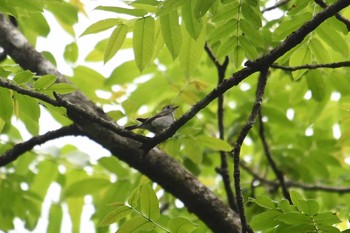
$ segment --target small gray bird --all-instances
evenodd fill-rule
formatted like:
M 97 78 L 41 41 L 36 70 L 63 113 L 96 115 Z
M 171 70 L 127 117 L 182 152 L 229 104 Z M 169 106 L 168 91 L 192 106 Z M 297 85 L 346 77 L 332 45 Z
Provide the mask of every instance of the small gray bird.
M 154 133 L 158 134 L 169 127 L 175 120 L 174 113 L 178 106 L 168 105 L 167 105 L 160 112 L 153 116 L 149 118 L 138 118 L 136 119 L 142 123 L 138 124 L 137 124 L 125 127 L 125 129 L 130 130 L 132 130 L 138 128 L 146 129 Z

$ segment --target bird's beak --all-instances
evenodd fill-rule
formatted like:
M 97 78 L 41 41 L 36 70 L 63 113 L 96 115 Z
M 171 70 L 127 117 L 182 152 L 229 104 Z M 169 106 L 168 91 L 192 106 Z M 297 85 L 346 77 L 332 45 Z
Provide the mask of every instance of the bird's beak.
M 174 110 L 178 108 L 180 106 L 173 106 Z

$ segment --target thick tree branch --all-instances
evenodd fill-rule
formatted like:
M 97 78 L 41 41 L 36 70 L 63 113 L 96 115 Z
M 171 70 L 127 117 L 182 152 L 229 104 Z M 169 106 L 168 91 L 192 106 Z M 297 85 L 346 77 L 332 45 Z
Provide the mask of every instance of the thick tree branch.
M 234 167 L 234 179 L 236 195 L 236 199 L 241 220 L 242 224 L 242 232 L 244 233 L 248 231 L 250 232 L 246 220 L 244 208 L 244 202 L 242 193 L 241 189 L 240 178 L 240 153 L 241 147 L 245 138 L 255 122 L 257 116 L 262 102 L 266 84 L 268 73 L 268 69 L 262 70 L 259 77 L 255 101 L 253 106 L 252 111 L 246 123 L 242 128 L 234 145 L 233 151 Z
M 107 149 L 118 158 L 147 176 L 177 198 L 183 202 L 190 212 L 195 214 L 214 232 L 231 232 L 236 233 L 241 232 L 241 225 L 238 215 L 233 211 L 195 177 L 167 154 L 155 148 L 150 151 L 148 156 L 141 158 L 143 152 L 139 148 L 142 144 L 138 141 L 128 137 L 124 137 L 110 129 L 103 127 L 98 123 L 74 111 L 68 111 L 68 115 L 75 123 L 82 133 L 98 143 Z M 20 32 L 8 22 L 4 16 L 0 16 L 0 46 L 6 50 L 9 56 L 16 62 L 25 69 L 28 69 L 39 74 L 53 74 L 57 76 L 60 83 L 69 81 L 61 74 L 57 71 L 55 67 L 33 48 Z M 109 119 L 105 113 L 85 97 L 81 92 L 78 91 L 61 97 L 66 101 L 82 108 L 98 117 L 108 121 Z
M 233 191 L 231 187 L 231 181 L 228 169 L 227 157 L 226 152 L 220 151 L 221 164 L 220 168 L 215 169 L 222 177 L 229 205 L 235 212 L 239 212 L 236 204 L 234 195 Z M 215 65 L 218 73 L 218 86 L 223 82 L 229 61 L 228 57 L 226 57 L 224 63 L 220 64 L 210 49 L 207 43 L 205 45 L 205 49 L 209 57 Z M 217 112 L 218 118 L 218 122 L 219 138 L 224 140 L 224 96 L 221 94 L 218 98 L 218 107 Z
M 268 144 L 266 139 L 265 132 L 264 124 L 262 118 L 261 109 L 259 109 L 259 117 L 258 115 L 259 123 L 259 135 L 262 142 L 265 154 L 270 165 L 276 176 L 279 181 L 282 191 L 284 197 L 288 200 L 291 205 L 292 203 L 292 202 L 287 186 L 286 186 L 283 173 L 281 172 L 277 166 L 277 165 L 272 157 Z
M 303 69 L 308 69 L 308 70 L 324 68 L 330 68 L 334 69 L 337 68 L 350 67 L 350 61 L 343 61 L 345 62 L 341 62 L 322 64 L 309 64 L 298 66 L 290 67 L 286 66 L 282 66 L 275 64 L 271 65 L 271 68 L 284 70 L 287 71 L 295 71 Z
M 39 136 L 33 137 L 27 141 L 22 143 L 17 144 L 11 149 L 7 151 L 2 155 L 0 157 L 0 167 L 4 166 L 16 160 L 19 156 L 28 151 L 32 149 L 34 146 L 39 145 L 51 140 L 62 137 L 67 136 L 72 136 L 70 135 L 76 136 L 81 135 L 81 133 L 75 125 L 71 125 L 69 126 L 63 127 L 57 130 L 51 131 Z
M 195 214 L 215 232 L 241 232 L 241 224 L 237 215 L 214 195 L 211 191 L 199 182 L 192 174 L 187 171 L 172 158 L 163 152 L 156 148 L 150 150 L 149 155 L 139 159 L 144 152 L 139 148 L 142 144 L 135 140 L 121 136 L 99 125 L 92 121 L 82 117 L 74 112 L 69 112 L 69 116 L 84 134 L 104 147 L 117 157 L 147 176 L 183 202 L 189 210 Z M 300 29 L 290 35 L 287 39 L 274 49 L 264 56 L 257 60 L 248 62 L 248 67 L 234 74 L 230 78 L 226 79 L 203 99 L 197 103 L 167 130 L 161 134 L 152 139 L 152 143 L 144 144 L 147 150 L 174 135 L 177 130 L 188 121 L 194 117 L 197 113 L 220 95 L 239 83 L 253 73 L 266 68 L 273 64 L 277 59 L 299 43 L 311 32 L 324 21 L 350 4 L 349 0 L 339 0 L 318 14 L 312 19 L 304 24 Z M 56 70 L 56 68 L 31 46 L 21 33 L 2 16 L 0 16 L 0 46 L 5 49 L 12 59 L 24 68 L 40 74 L 52 74 L 57 75 L 60 82 L 67 82 L 66 78 Z M 104 119 L 109 120 L 106 114 L 94 104 L 90 101 L 80 92 L 75 92 L 63 97 L 74 105 L 78 105 Z
M 218 86 L 209 93 L 201 100 L 195 104 L 170 127 L 152 139 L 151 143 L 144 144 L 143 148 L 145 152 L 162 142 L 173 136 L 180 127 L 181 127 L 194 117 L 197 113 L 220 95 L 224 93 L 231 88 L 239 84 L 243 80 L 252 74 L 256 72 L 269 67 L 280 57 L 297 45 L 302 42 L 307 35 L 318 27 L 322 22 L 331 17 L 344 8 L 350 5 L 350 1 L 346 0 L 338 0 L 338 1 L 313 17 L 312 19 L 308 21 L 296 31 L 291 34 L 275 48 L 257 60 L 246 62 L 247 67 L 233 74 L 230 78 L 226 79 Z

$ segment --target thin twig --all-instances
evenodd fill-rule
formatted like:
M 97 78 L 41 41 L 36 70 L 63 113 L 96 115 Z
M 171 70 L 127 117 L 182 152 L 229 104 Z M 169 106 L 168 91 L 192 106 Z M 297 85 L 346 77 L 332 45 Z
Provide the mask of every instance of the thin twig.
M 309 191 L 319 191 L 342 194 L 349 193 L 350 193 L 350 187 L 335 187 L 323 185 L 313 185 L 301 183 L 294 181 L 286 181 L 285 184 L 288 187 L 294 187 Z M 265 178 L 255 172 L 245 164 L 240 162 L 240 166 L 257 180 L 263 183 L 273 187 L 276 187 L 280 185 L 279 181 L 272 181 Z
M 345 61 L 341 62 L 332 63 L 322 64 L 309 64 L 298 66 L 291 67 L 287 66 L 281 66 L 277 64 L 275 64 L 271 65 L 271 68 L 284 70 L 287 71 L 295 71 L 303 69 L 308 69 L 308 70 L 324 68 L 330 68 L 334 69 L 337 68 L 350 67 L 350 61 Z
M 27 141 L 25 142 L 16 144 L 13 148 L 7 151 L 2 155 L 0 157 L 0 167 L 4 166 L 12 162 L 18 158 L 19 156 L 28 151 L 32 149 L 34 146 L 39 145 L 51 140 L 62 137 L 67 136 L 73 135 L 74 136 L 81 135 L 81 131 L 73 124 L 73 125 L 63 127 L 57 130 L 47 132 L 45 134 L 33 137 Z
M 228 201 L 230 208 L 237 212 L 238 212 L 237 203 L 236 205 L 234 193 L 231 187 L 231 181 L 228 169 L 228 165 L 226 152 L 220 150 L 221 165 L 216 170 L 222 177 Z M 218 86 L 223 82 L 229 61 L 227 56 L 222 64 L 219 63 L 207 44 L 205 44 L 205 49 L 209 57 L 215 65 L 218 72 Z M 223 105 L 224 101 L 224 96 L 220 95 L 218 98 L 218 107 L 217 111 L 218 117 L 218 122 L 219 138 L 224 140 L 224 109 Z
M 264 13 L 268 11 L 270 11 L 280 7 L 288 3 L 290 1 L 288 0 L 282 0 L 278 2 L 273 6 L 263 9 L 261 12 Z
M 292 203 L 292 202 L 287 186 L 286 186 L 283 173 L 281 172 L 277 166 L 277 165 L 272 157 L 266 138 L 265 132 L 264 125 L 262 118 L 261 108 L 260 107 L 258 115 L 259 123 L 259 135 L 262 142 L 265 154 L 270 165 L 276 176 L 279 181 L 284 197 L 288 200 L 291 205 Z
M 234 145 L 233 151 L 234 167 L 234 179 L 236 195 L 236 199 L 238 207 L 242 225 L 242 232 L 244 233 L 250 230 L 249 229 L 244 212 L 244 202 L 242 193 L 241 189 L 240 178 L 240 153 L 243 142 L 249 131 L 252 127 L 258 114 L 262 101 L 265 89 L 268 73 L 268 68 L 260 72 L 255 102 L 252 108 L 252 111 L 246 123 L 242 128 Z

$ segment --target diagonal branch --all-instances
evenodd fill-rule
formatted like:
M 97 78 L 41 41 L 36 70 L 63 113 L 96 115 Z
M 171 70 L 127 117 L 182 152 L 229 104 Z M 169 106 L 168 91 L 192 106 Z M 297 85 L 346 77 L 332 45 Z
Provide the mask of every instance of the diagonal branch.
M 287 186 L 286 186 L 283 173 L 280 171 L 272 157 L 266 138 L 265 133 L 264 122 L 263 124 L 261 109 L 259 109 L 259 117 L 258 115 L 259 123 L 259 135 L 262 142 L 266 157 L 271 166 L 271 167 L 274 172 L 276 176 L 279 181 L 280 187 L 281 185 L 282 192 L 284 196 L 289 202 L 291 205 L 292 203 L 292 202 Z
M 348 31 L 350 31 L 350 21 L 342 16 L 338 13 L 334 15 L 336 16 L 335 17 L 340 21 L 345 24 L 345 27 L 346 25 Z M 316 3 L 323 8 L 326 8 L 328 5 L 322 0 L 315 0 Z
M 226 192 L 226 194 L 230 208 L 237 212 L 238 212 L 237 206 L 235 201 L 235 197 L 233 191 L 231 187 L 231 181 L 228 168 L 227 157 L 226 152 L 220 151 L 221 164 L 220 168 L 215 169 L 221 176 L 223 180 L 224 185 Z M 220 64 L 210 49 L 207 43 L 205 45 L 205 49 L 208 55 L 215 65 L 218 73 L 218 86 L 223 82 L 229 61 L 228 57 L 226 57 L 224 63 Z M 223 107 L 224 101 L 224 96 L 220 95 L 218 98 L 218 107 L 217 112 L 218 118 L 218 122 L 219 138 L 224 140 L 224 105 Z
M 290 1 L 288 0 L 282 0 L 278 2 L 273 6 L 263 9 L 261 12 L 264 13 L 268 11 L 275 10 L 275 9 L 280 7 L 288 3 Z
M 245 62 L 247 67 L 233 74 L 230 78 L 226 79 L 219 85 L 209 93 L 201 100 L 192 106 L 190 110 L 189 110 L 176 121 L 166 130 L 154 137 L 151 142 L 143 145 L 144 154 L 145 153 L 155 146 L 173 136 L 176 132 L 176 131 L 190 120 L 202 109 L 219 96 L 234 86 L 238 85 L 243 80 L 252 74 L 256 72 L 267 68 L 275 62 L 278 58 L 303 41 L 305 37 L 327 19 L 331 17 L 344 8 L 350 5 L 350 0 L 338 0 L 338 1 L 313 17 L 312 19 L 308 21 L 296 31 L 291 34 L 275 48 L 257 60 Z
M 51 131 L 39 136 L 33 137 L 27 141 L 22 143 L 17 144 L 11 149 L 7 151 L 2 155 L 0 157 L 0 167 L 4 166 L 16 160 L 19 156 L 28 151 L 32 149 L 34 146 L 39 145 L 51 140 L 62 137 L 67 136 L 73 135 L 74 136 L 82 135 L 82 133 L 74 124 L 72 125 L 63 127 L 57 130 Z
M 275 64 L 271 65 L 271 68 L 284 70 L 287 71 L 295 71 L 303 69 L 307 69 L 309 70 L 323 68 L 330 68 L 334 69 L 337 68 L 350 67 L 350 61 L 344 61 L 342 62 L 331 63 L 323 64 L 309 64 L 298 66 L 291 67 L 287 66 L 282 66 Z
M 266 84 L 268 73 L 268 69 L 266 69 L 261 71 L 259 78 L 257 89 L 256 98 L 253 106 L 252 111 L 246 123 L 242 128 L 235 143 L 232 151 L 233 155 L 234 163 L 234 176 L 236 196 L 236 200 L 242 224 L 242 232 L 244 233 L 250 231 L 246 221 L 245 213 L 244 208 L 244 202 L 242 193 L 241 189 L 240 178 L 240 153 L 241 147 L 245 138 L 255 122 L 257 116 L 262 102 Z

